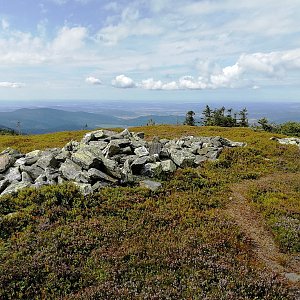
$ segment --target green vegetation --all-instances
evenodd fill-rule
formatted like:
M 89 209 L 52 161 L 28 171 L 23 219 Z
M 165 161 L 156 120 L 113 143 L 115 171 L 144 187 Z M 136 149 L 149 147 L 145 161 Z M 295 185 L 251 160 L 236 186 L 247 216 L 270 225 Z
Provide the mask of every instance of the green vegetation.
M 8 128 L 4 128 L 0 127 L 0 135 L 18 135 L 18 134 L 15 130 Z
M 281 251 L 286 252 L 291 252 L 300 253 L 300 173 L 295 174 L 281 174 L 267 178 L 257 183 L 253 183 L 249 189 L 248 194 L 249 197 L 264 216 L 274 235 L 280 247 Z
M 232 109 L 226 109 L 224 106 L 218 109 L 211 109 L 207 104 L 206 107 L 202 113 L 203 117 L 202 122 L 204 126 L 212 126 L 233 127 L 247 127 L 249 126 L 247 117 L 248 115 L 247 109 L 245 108 L 240 111 L 239 114 L 235 113 L 234 114 Z M 239 120 L 237 117 L 239 115 Z
M 287 122 L 282 124 L 278 124 L 270 123 L 269 122 L 267 118 L 263 118 L 259 120 L 258 121 L 258 125 L 259 123 L 261 129 L 268 132 L 278 133 L 290 136 L 299 137 L 300 137 L 300 123 L 298 122 Z
M 163 188 L 156 192 L 136 187 L 105 188 L 101 192 L 84 197 L 72 184 L 24 190 L 15 195 L 6 195 L 0 199 L 0 299 L 271 299 L 294 299 L 289 294 L 289 286 L 257 259 L 255 247 L 246 232 L 242 232 L 226 211 L 232 200 L 231 184 L 238 183 L 245 185 L 245 194 L 250 204 L 259 211 L 266 220 L 266 224 L 274 234 L 276 242 L 287 255 L 299 252 L 299 228 L 300 170 L 299 149 L 295 146 L 281 145 L 269 138 L 275 134 L 262 131 L 255 132 L 249 128 L 238 128 L 182 126 L 148 126 L 132 128 L 132 132 L 144 131 L 150 141 L 154 136 L 173 138 L 185 135 L 220 136 L 247 143 L 247 147 L 224 150 L 217 162 L 207 162 L 197 169 L 180 170 L 163 182 Z M 71 139 L 80 139 L 85 131 L 21 137 L 0 137 L 1 148 L 10 146 L 24 151 L 62 146 Z
M 195 126 L 195 118 L 194 120 L 195 112 L 193 111 L 188 111 L 186 114 L 186 119 L 185 117 L 184 125 L 193 126 Z

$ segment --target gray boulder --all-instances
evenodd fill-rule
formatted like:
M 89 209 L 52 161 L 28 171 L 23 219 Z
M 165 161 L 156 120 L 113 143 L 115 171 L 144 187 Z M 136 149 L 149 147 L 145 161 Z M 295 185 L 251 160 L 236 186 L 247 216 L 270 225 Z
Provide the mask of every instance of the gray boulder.
M 162 144 L 159 142 L 152 142 L 151 144 L 150 142 L 149 149 L 149 154 L 152 155 L 156 154 L 160 155 L 162 148 Z
M 14 157 L 7 154 L 1 154 L 0 157 L 0 173 L 2 173 L 9 169 L 12 165 L 13 166 L 16 160 L 16 158 L 14 158 Z
M 90 184 L 82 183 L 74 182 L 74 185 L 77 186 L 83 195 L 87 195 L 93 192 L 93 189 L 91 185 Z
M 32 183 L 32 179 L 29 175 L 28 173 L 23 171 L 21 174 L 21 181 L 24 182 Z
M 163 185 L 159 182 L 154 181 L 150 180 L 141 180 L 143 181 L 139 181 L 141 182 L 139 183 L 141 187 L 149 189 L 153 191 L 155 191 L 159 190 L 162 186 Z
M 104 158 L 103 157 L 102 164 L 103 164 L 101 168 L 102 168 L 104 172 L 111 176 L 116 178 L 121 179 L 121 170 L 118 165 L 116 161 L 110 159 Z
M 15 193 L 22 189 L 26 188 L 31 186 L 31 184 L 27 182 L 17 182 L 10 184 L 1 194 L 1 196 L 8 194 Z
M 10 183 L 9 180 L 5 179 L 3 180 L 1 180 L 0 183 L 0 194 L 8 187 Z
M 22 153 L 17 150 L 13 149 L 9 147 L 7 148 L 3 151 L 0 154 L 0 156 L 6 154 L 16 159 L 20 158 L 24 156 Z
M 74 162 L 84 169 L 89 170 L 87 169 L 94 168 L 98 168 L 100 165 L 102 161 L 100 158 L 100 157 L 95 156 L 95 154 L 91 152 L 89 148 L 83 148 L 72 154 L 71 159 Z
M 287 145 L 295 145 L 299 147 L 300 149 L 300 138 L 292 137 L 290 138 L 285 138 L 277 139 L 277 140 L 280 144 Z
M 66 144 L 63 148 L 64 151 L 76 152 L 79 148 L 80 147 L 80 143 L 76 141 L 70 141 L 70 142 Z
M 193 167 L 196 156 L 193 154 L 188 150 L 183 149 L 181 150 L 175 149 L 171 149 L 170 152 L 171 158 L 174 163 L 178 166 L 182 168 L 189 167 Z
M 166 160 L 161 162 L 162 170 L 165 173 L 171 173 L 175 172 L 177 168 L 175 164 L 172 160 Z
M 110 183 L 101 181 L 97 181 L 93 186 L 92 184 L 92 190 L 94 191 L 98 191 L 102 189 L 103 188 L 110 186 Z
M 163 171 L 161 162 L 156 162 L 154 163 L 146 163 L 141 171 L 141 174 L 145 176 L 152 177 L 159 177 Z
M 27 166 L 22 166 L 22 164 L 20 167 L 20 171 L 23 172 L 23 171 L 29 174 L 30 177 L 34 180 L 40 175 L 44 172 L 44 170 L 38 166 L 37 165 Z
M 136 175 L 141 174 L 142 169 L 143 169 L 145 164 L 151 162 L 151 160 L 149 156 L 143 156 L 138 158 L 133 161 L 130 167 L 132 171 L 133 174 Z
M 89 142 L 89 145 L 93 147 L 97 147 L 99 150 L 103 150 L 107 147 L 108 143 L 108 142 L 103 141 L 99 140 L 101 141 L 93 141 Z
M 101 171 L 94 168 L 92 168 L 88 170 L 88 177 L 91 178 L 92 181 L 104 180 L 115 184 L 119 181 L 114 178 L 113 178 Z
M 66 159 L 71 157 L 71 153 L 69 151 L 63 150 L 55 156 L 55 158 L 58 162 L 59 163 L 64 162 Z
M 83 144 L 87 144 L 91 141 L 95 140 L 96 139 L 94 133 L 91 132 L 91 133 L 84 134 L 86 135 L 82 138 L 81 143 Z
M 135 154 L 140 157 L 147 156 L 149 155 L 149 153 L 148 149 L 144 146 L 138 148 L 137 147 L 134 151 Z
M 63 163 L 62 163 L 59 169 L 59 171 L 65 179 L 70 180 L 75 180 L 82 171 L 82 169 L 80 166 L 69 159 L 68 159 Z
M 13 167 L 12 169 L 11 167 L 5 176 L 6 179 L 9 180 L 10 183 L 17 181 L 21 181 L 22 178 L 21 175 L 19 168 L 20 167 Z
M 37 160 L 36 165 L 40 167 L 45 170 L 47 168 L 55 168 L 59 165 L 59 161 L 56 159 L 52 153 L 46 153 L 43 155 Z

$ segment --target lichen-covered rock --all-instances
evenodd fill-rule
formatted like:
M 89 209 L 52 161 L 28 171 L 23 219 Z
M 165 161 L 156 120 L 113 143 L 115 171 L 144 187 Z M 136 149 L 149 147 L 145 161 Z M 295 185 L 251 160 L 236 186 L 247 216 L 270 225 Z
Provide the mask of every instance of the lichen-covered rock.
M 18 182 L 10 184 L 1 194 L 2 195 L 8 194 L 15 193 L 24 188 L 30 187 L 32 183 L 24 182 L 20 181 L 22 182 Z
M 20 171 L 23 172 L 23 171 L 29 174 L 30 177 L 34 180 L 44 172 L 43 169 L 38 166 L 34 165 L 30 166 L 20 166 Z
M 170 153 L 172 161 L 178 166 L 182 168 L 189 167 L 193 167 L 196 156 L 195 155 L 191 153 L 191 151 L 184 149 L 182 149 L 180 150 L 172 148 L 174 149 L 170 149 Z
M 91 185 L 90 184 L 82 183 L 74 182 L 74 186 L 75 184 L 79 189 L 83 195 L 87 195 L 93 192 L 93 189 Z
M 2 173 L 9 169 L 12 165 L 13 166 L 16 160 L 16 158 L 14 158 L 14 157 L 7 154 L 1 154 L 0 157 L 0 173 Z
M 13 149 L 9 147 L 7 148 L 3 151 L 0 154 L 0 156 L 6 154 L 16 159 L 21 158 L 19 157 L 24 157 L 22 156 L 24 155 L 17 150 Z
M 102 160 L 103 166 L 103 171 L 107 173 L 109 175 L 116 178 L 121 179 L 121 170 L 118 165 L 116 161 L 109 159 L 105 158 Z
M 135 154 L 140 157 L 144 156 L 148 156 L 149 154 L 149 153 L 148 149 L 144 146 L 141 147 L 137 148 L 134 150 L 134 152 Z
M 170 160 L 166 160 L 161 162 L 162 170 L 165 173 L 171 173 L 175 172 L 177 168 L 174 162 L 173 161 L 169 159 Z
M 141 174 L 141 172 L 143 168 L 146 163 L 151 162 L 151 158 L 148 156 L 144 156 L 136 159 L 132 162 L 131 167 L 130 165 L 133 174 L 136 175 Z
M 156 162 L 154 163 L 146 163 L 141 171 L 141 174 L 145 176 L 152 177 L 159 177 L 163 171 L 161 162 Z
M 23 171 L 21 174 L 21 181 L 24 182 L 32 183 L 32 179 L 29 175 L 28 173 Z
M 68 159 L 60 166 L 59 171 L 62 175 L 62 177 L 68 180 L 75 180 L 77 176 L 81 173 L 82 169 L 80 166 L 69 159 Z
M 97 169 L 101 163 L 101 158 L 96 156 L 88 149 L 83 148 L 72 154 L 71 159 L 74 162 L 84 169 L 88 170 L 88 169 L 96 167 Z
M 56 159 L 52 153 L 45 153 L 47 154 L 43 155 L 37 160 L 36 165 L 40 167 L 45 170 L 47 168 L 56 168 L 59 164 L 58 160 Z
M 5 176 L 6 179 L 9 180 L 10 183 L 17 181 L 21 181 L 21 174 L 19 168 L 20 167 L 13 167 L 12 169 L 11 167 Z

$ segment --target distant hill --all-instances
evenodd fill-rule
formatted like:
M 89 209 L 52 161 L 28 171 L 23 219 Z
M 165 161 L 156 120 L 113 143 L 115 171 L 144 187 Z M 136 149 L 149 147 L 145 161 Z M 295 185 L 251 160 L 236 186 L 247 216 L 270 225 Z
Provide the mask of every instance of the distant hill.
M 22 133 L 33 134 L 46 133 L 70 130 L 91 129 L 98 127 L 121 127 L 146 125 L 151 118 L 156 124 L 175 124 L 178 122 L 179 118 L 175 116 L 160 116 L 152 115 L 135 118 L 127 119 L 116 117 L 110 114 L 92 113 L 80 111 L 78 112 L 67 111 L 50 108 L 41 108 L 31 109 L 23 108 L 10 112 L 0 112 L 0 118 L 3 128 L 11 128 L 16 129 L 17 123 L 20 122 L 20 128 Z M 181 118 L 179 122 L 183 122 Z
M 0 135 L 13 135 L 17 134 L 16 131 L 6 126 L 0 124 Z
M 143 126 L 148 124 L 149 120 L 151 120 L 157 124 L 175 124 L 179 123 L 182 124 L 184 120 L 184 117 L 180 116 L 172 116 L 174 115 L 167 116 L 151 115 L 147 115 L 145 116 L 141 116 L 136 118 L 128 119 L 122 122 L 128 126 Z

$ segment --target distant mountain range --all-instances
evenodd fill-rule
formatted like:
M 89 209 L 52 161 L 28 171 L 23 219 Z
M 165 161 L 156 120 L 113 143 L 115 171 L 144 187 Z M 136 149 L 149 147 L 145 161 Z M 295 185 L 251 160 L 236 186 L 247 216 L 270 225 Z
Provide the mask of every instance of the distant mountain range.
M 150 115 L 127 119 L 117 117 L 107 114 L 83 112 L 82 111 L 74 112 L 48 108 L 43 108 L 31 109 L 23 108 L 9 112 L 0 112 L 0 120 L 3 128 L 8 127 L 19 131 L 19 128 L 22 133 L 33 134 L 45 133 L 52 132 L 69 130 L 92 129 L 99 127 L 105 128 L 112 127 L 122 127 L 146 125 L 151 118 L 156 124 L 174 124 L 183 122 L 184 117 L 172 116 L 173 115 L 166 116 Z

